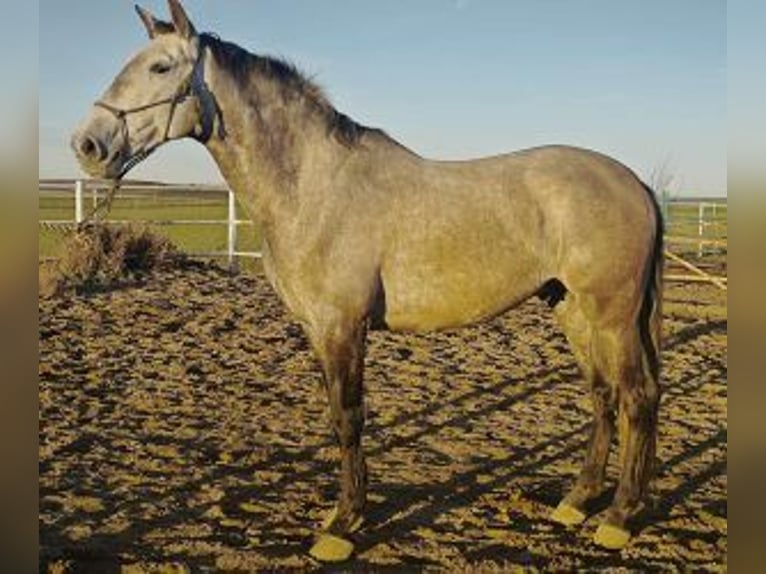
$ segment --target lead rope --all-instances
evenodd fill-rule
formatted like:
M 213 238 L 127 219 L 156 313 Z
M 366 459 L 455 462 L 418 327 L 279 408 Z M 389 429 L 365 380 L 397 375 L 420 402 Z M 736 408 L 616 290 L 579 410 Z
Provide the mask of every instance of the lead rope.
M 106 196 L 101 202 L 97 201 L 81 222 L 75 226 L 75 232 L 79 233 L 98 224 L 110 211 L 115 197 L 120 188 L 121 183 L 121 179 L 115 179 L 107 191 Z

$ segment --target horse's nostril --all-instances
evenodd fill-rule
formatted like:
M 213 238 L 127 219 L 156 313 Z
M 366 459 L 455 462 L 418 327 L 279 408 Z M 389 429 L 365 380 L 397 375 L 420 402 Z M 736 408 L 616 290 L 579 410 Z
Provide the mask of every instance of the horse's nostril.
M 99 142 L 92 137 L 88 136 L 85 136 L 80 140 L 79 149 L 83 156 L 88 158 L 100 161 L 104 159 L 105 153 L 104 146 L 100 145 Z
M 91 156 L 95 154 L 97 150 L 96 145 L 91 138 L 86 137 L 81 140 L 80 146 L 80 150 L 83 155 L 87 156 Z

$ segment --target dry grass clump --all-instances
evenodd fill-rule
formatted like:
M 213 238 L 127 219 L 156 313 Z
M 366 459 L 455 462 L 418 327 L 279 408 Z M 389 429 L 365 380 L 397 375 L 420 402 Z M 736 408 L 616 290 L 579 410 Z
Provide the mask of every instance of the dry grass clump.
M 100 290 L 130 283 L 153 271 L 171 267 L 183 260 L 183 254 L 166 238 L 156 234 L 146 227 L 132 225 L 119 227 L 96 224 L 87 227 L 68 236 L 61 246 L 60 256 L 53 264 L 40 266 L 39 287 L 41 296 L 50 296 L 70 290 L 80 293 Z

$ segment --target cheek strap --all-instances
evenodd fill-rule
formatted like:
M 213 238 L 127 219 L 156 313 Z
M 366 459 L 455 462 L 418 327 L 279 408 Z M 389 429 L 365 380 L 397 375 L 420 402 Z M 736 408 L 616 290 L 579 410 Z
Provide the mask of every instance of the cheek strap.
M 190 79 L 191 86 L 190 91 L 194 94 L 198 112 L 199 124 L 195 128 L 194 138 L 202 144 L 206 144 L 213 134 L 213 130 L 217 123 L 217 136 L 221 139 L 227 137 L 222 113 L 214 94 L 209 88 L 204 77 L 204 59 L 207 53 L 203 45 L 198 63 L 193 72 Z

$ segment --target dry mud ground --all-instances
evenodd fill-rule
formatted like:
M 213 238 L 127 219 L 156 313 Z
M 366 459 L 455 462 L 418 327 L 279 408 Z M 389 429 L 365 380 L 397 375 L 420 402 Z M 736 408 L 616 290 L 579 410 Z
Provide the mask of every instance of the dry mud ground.
M 261 276 L 231 276 L 213 266 L 198 265 L 159 274 L 142 284 L 87 296 L 64 296 L 40 301 L 39 523 L 41 571 L 77 572 L 320 569 L 307 554 L 315 526 L 330 508 L 336 492 L 335 457 L 317 370 L 300 329 L 288 317 Z M 550 523 L 547 516 L 573 479 L 583 454 L 590 416 L 588 396 L 565 343 L 542 302 L 531 301 L 504 316 L 475 327 L 426 335 L 371 333 L 367 364 L 368 424 L 364 440 L 370 469 L 369 521 L 356 537 L 357 557 L 344 571 L 506 571 L 520 566 L 555 571 L 582 569 L 723 570 L 727 552 L 727 335 L 726 296 L 711 286 L 670 284 L 666 289 L 664 372 L 658 474 L 653 486 L 653 507 L 631 544 L 616 554 L 591 545 L 598 515 L 572 530 Z M 613 452 L 609 479 L 616 477 Z

